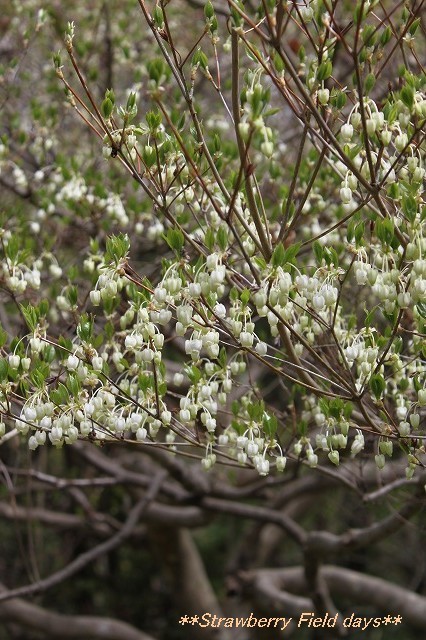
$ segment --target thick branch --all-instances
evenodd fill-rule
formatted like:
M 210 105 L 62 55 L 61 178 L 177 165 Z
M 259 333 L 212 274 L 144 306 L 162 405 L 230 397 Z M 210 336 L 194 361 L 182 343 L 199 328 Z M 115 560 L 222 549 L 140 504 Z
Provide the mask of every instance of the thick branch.
M 371 526 L 360 529 L 352 529 L 340 535 L 336 535 L 325 531 L 314 531 L 309 534 L 306 546 L 310 551 L 322 556 L 329 553 L 336 553 L 345 549 L 352 549 L 366 547 L 378 542 L 386 538 L 400 529 L 417 513 L 424 507 L 425 502 L 420 496 L 407 502 L 399 511 L 395 511 L 381 521 L 373 523 Z
M 151 547 L 157 555 L 165 575 L 170 582 L 170 588 L 175 595 L 175 605 L 179 613 L 192 615 L 197 614 L 202 616 L 206 611 L 219 616 L 223 615 L 218 601 L 211 584 L 198 550 L 189 531 L 166 526 L 161 527 L 151 527 L 149 531 Z M 205 628 L 202 635 L 208 640 L 230 640 L 232 636 L 228 635 L 225 629 L 219 630 Z M 198 627 L 188 628 L 185 632 L 186 637 L 196 639 L 200 638 L 200 631 Z
M 50 526 L 67 529 L 92 529 L 97 533 L 101 535 L 110 535 L 112 531 L 111 524 L 112 518 L 108 517 L 108 523 L 101 514 L 96 514 L 95 518 L 89 520 L 73 514 L 59 512 L 37 507 L 29 508 L 8 504 L 4 502 L 0 502 L 0 516 L 9 520 L 24 521 L 35 521 Z
M 328 565 L 322 567 L 320 571 L 321 578 L 325 581 L 330 592 L 337 600 L 341 599 L 350 602 L 352 609 L 358 605 L 367 604 L 376 608 L 378 612 L 382 613 L 402 616 L 404 623 L 424 631 L 426 624 L 426 598 L 399 586 L 390 583 L 383 579 L 363 574 L 344 568 Z M 243 574 L 241 580 L 253 595 L 260 601 L 270 602 L 270 607 L 286 607 L 286 613 L 296 617 L 305 611 L 313 610 L 312 603 L 309 598 L 292 595 L 306 593 L 308 588 L 302 566 L 286 569 L 265 569 Z
M 84 616 L 74 616 L 62 615 L 28 603 L 21 599 L 14 599 L 0 604 L 0 617 L 3 622 L 11 622 L 19 626 L 41 632 L 44 637 L 76 639 L 87 638 L 105 640 L 153 640 L 152 637 L 138 630 L 126 623 L 106 617 Z M 0 584 L 0 594 L 4 590 Z
M 201 506 L 209 510 L 221 513 L 227 513 L 238 517 L 273 523 L 278 525 L 284 530 L 298 543 L 302 545 L 306 542 L 307 537 L 305 531 L 295 522 L 283 513 L 278 512 L 264 507 L 242 504 L 214 498 L 207 497 L 200 502 Z

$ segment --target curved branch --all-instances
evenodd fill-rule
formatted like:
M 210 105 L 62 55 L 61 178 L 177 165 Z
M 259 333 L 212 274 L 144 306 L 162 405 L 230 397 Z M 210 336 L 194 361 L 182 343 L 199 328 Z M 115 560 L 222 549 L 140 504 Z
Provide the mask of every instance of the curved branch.
M 285 514 L 268 508 L 255 505 L 247 505 L 209 497 L 205 497 L 200 501 L 200 505 L 208 510 L 221 513 L 226 513 L 240 517 L 259 521 L 268 522 L 276 524 L 286 531 L 298 544 L 304 545 L 307 539 L 307 535 L 303 528 Z
M 414 627 L 424 630 L 426 625 L 426 597 L 421 596 L 409 590 L 390 583 L 386 580 L 379 578 L 362 574 L 352 570 L 330 566 L 326 566 L 320 571 L 328 585 L 331 592 L 337 594 L 344 593 L 348 600 L 372 605 L 384 613 L 393 612 L 402 616 L 405 622 Z
M 331 595 L 339 599 L 350 601 L 352 609 L 355 605 L 367 604 L 376 608 L 380 613 L 401 615 L 404 623 L 423 631 L 426 625 L 426 598 L 404 588 L 391 583 L 384 579 L 371 576 L 347 569 L 330 565 L 325 565 L 320 570 L 320 576 L 325 582 Z M 240 575 L 241 583 L 260 601 L 269 603 L 269 608 L 277 607 L 281 610 L 285 605 L 287 614 L 297 617 L 305 611 L 313 610 L 313 605 L 310 599 L 299 595 L 307 592 L 308 588 L 302 566 L 286 569 L 263 569 Z
M 248 594 L 261 606 L 262 611 L 272 614 L 286 612 L 286 616 L 297 617 L 303 612 L 312 610 L 312 601 L 306 596 L 291 593 L 289 588 L 284 589 L 285 584 L 287 588 L 285 571 L 296 571 L 296 569 L 281 570 L 268 570 L 264 569 L 245 573 L 240 573 L 238 577 L 244 590 L 248 590 Z M 300 578 L 303 579 L 303 569 L 297 568 L 300 573 Z
M 335 553 L 347 549 L 352 549 L 365 547 L 371 545 L 380 541 L 399 530 L 416 514 L 425 506 L 424 493 L 423 488 L 417 490 L 417 496 L 405 504 L 399 511 L 395 511 L 390 515 L 382 520 L 362 529 L 351 529 L 340 535 L 336 535 L 326 531 L 314 531 L 307 535 L 306 547 L 311 552 L 322 555 L 331 553 Z
M 87 529 L 91 528 L 97 533 L 104 536 L 110 535 L 113 530 L 111 520 L 115 523 L 111 517 L 108 517 L 108 521 L 100 514 L 96 514 L 96 517 L 92 519 L 86 519 L 76 515 L 63 512 L 54 511 L 37 507 L 28 508 L 16 505 L 8 504 L 4 502 L 0 502 L 0 517 L 10 520 L 23 521 L 36 521 L 44 524 L 50 526 L 67 529 Z M 116 520 L 117 528 L 120 523 Z
M 120 464 L 111 457 L 106 455 L 100 451 L 85 443 L 76 442 L 73 446 L 84 458 L 101 471 L 105 472 L 114 477 L 118 482 L 127 483 L 134 486 L 148 487 L 152 481 L 152 474 L 143 474 L 136 471 L 129 470 Z M 171 482 L 165 482 L 161 489 L 164 493 L 175 500 L 183 501 L 191 496 L 184 489 Z M 163 452 L 156 450 L 154 453 L 151 448 L 146 451 L 147 455 L 153 458 L 159 459 L 163 466 L 164 461 L 169 463 L 170 469 L 175 468 L 179 461 L 176 461 L 169 456 L 165 456 Z M 181 465 L 179 471 L 189 473 L 191 472 Z M 198 476 L 189 487 L 197 484 Z M 200 480 L 202 481 L 202 473 Z
M 28 603 L 21 599 L 14 599 L 0 604 L 0 617 L 3 622 L 11 622 L 19 626 L 43 633 L 43 637 L 61 638 L 73 640 L 79 640 L 83 638 L 90 638 L 94 640 L 153 640 L 152 636 L 145 634 L 127 623 L 107 617 L 62 615 L 32 604 Z M 0 595 L 4 589 L 0 584 Z
M 130 512 L 126 521 L 120 530 L 109 539 L 86 552 L 79 555 L 65 567 L 57 571 L 46 578 L 40 580 L 35 583 L 0 593 L 0 602 L 6 600 L 19 596 L 25 596 L 30 595 L 44 591 L 66 580 L 99 557 L 106 554 L 123 543 L 123 541 L 131 535 L 141 516 L 160 489 L 162 483 L 166 476 L 167 472 L 161 471 L 154 480 L 147 494 L 140 499 Z
M 62 512 L 56 512 L 46 509 L 35 507 L 28 508 L 0 502 L 0 516 L 9 520 L 26 521 L 36 521 L 52 527 L 71 529 L 91 529 L 100 536 L 110 535 L 120 528 L 121 523 L 112 517 L 98 512 L 93 518 L 85 519 L 79 516 Z M 147 507 L 142 520 L 148 523 L 165 523 L 171 526 L 183 526 L 189 528 L 205 525 L 209 521 L 209 516 L 196 506 L 177 506 L 154 502 Z M 131 536 L 141 536 L 143 531 L 138 527 L 133 530 Z

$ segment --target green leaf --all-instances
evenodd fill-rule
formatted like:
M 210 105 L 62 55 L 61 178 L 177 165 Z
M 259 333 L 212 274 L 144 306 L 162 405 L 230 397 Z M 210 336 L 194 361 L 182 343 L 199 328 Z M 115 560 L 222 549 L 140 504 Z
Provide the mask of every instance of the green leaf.
M 49 309 L 49 301 L 46 299 L 42 299 L 44 300 L 41 300 L 38 306 L 39 312 L 40 317 L 46 317 L 48 313 Z
M 276 268 L 285 264 L 285 254 L 286 252 L 284 247 L 282 243 L 279 243 L 275 248 L 272 255 L 271 259 L 272 265 L 275 269 Z
M 105 98 L 102 103 L 101 106 L 101 111 L 102 115 L 105 119 L 109 119 L 113 112 L 114 108 L 114 106 L 112 102 L 109 98 Z
M 330 403 L 328 399 L 326 398 L 320 398 L 318 403 L 321 411 L 327 418 L 329 415 L 330 409 L 329 407 Z
M 254 255 L 253 260 L 258 267 L 262 270 L 266 269 L 267 265 L 266 261 L 265 260 L 262 256 L 255 256 Z
M 350 401 L 346 401 L 344 405 L 343 414 L 346 419 L 349 420 L 352 414 L 353 409 L 353 405 Z
M 413 21 L 408 30 L 411 36 L 414 36 L 421 22 L 421 18 L 419 17 Z
M 125 234 L 120 234 L 118 235 L 113 235 L 108 237 L 106 241 L 106 245 L 105 260 L 106 263 L 115 263 L 117 266 L 119 262 L 127 257 L 130 248 L 130 244 L 129 237 Z
M 362 34 L 362 38 L 363 42 L 369 46 L 370 46 L 374 45 L 375 41 L 375 26 L 371 24 L 367 24 L 363 29 Z
M 221 149 L 221 140 L 220 136 L 216 133 L 214 133 L 213 142 L 213 147 L 214 153 L 219 153 Z
M 318 266 L 321 266 L 323 257 L 324 251 L 323 247 L 319 241 L 315 241 L 313 244 L 313 250 Z
M 169 228 L 165 237 L 165 239 L 170 248 L 180 257 L 184 244 L 184 236 L 181 230 L 176 228 Z
M 264 410 L 264 403 L 261 399 L 260 401 L 251 403 L 247 406 L 247 411 L 251 420 L 255 422 L 259 422 L 263 420 Z
M 107 89 L 105 93 L 105 98 L 110 100 L 114 105 L 115 103 L 115 95 L 113 89 Z
M 353 241 L 356 222 L 352 219 L 348 222 L 347 228 L 346 237 L 348 243 L 350 243 Z
M 169 74 L 166 66 L 166 62 L 161 58 L 155 58 L 150 60 L 146 64 L 148 74 L 151 80 L 153 80 L 156 85 L 160 84 L 163 79 L 167 78 Z
M 371 325 L 374 315 L 376 311 L 376 306 L 368 312 L 367 313 L 364 321 L 366 329 L 367 327 L 368 329 Z M 367 309 L 363 309 L 366 311 L 367 311 Z
M 423 389 L 423 381 L 421 381 L 418 375 L 415 375 L 412 380 L 413 380 L 413 384 L 414 388 L 417 394 L 420 389 Z
M 62 66 L 61 52 L 59 51 L 57 52 L 52 54 L 52 58 L 54 65 L 56 69 L 60 69 Z
M 230 8 L 231 13 L 233 26 L 238 27 L 242 25 L 243 19 L 238 12 L 232 5 Z M 238 0 L 237 1 L 233 3 L 238 7 L 242 9 L 244 12 L 244 7 L 241 2 Z
M 4 249 L 7 256 L 11 262 L 15 262 L 17 258 L 21 244 L 19 239 L 16 235 L 12 235 L 8 240 L 7 244 Z
M 332 263 L 336 268 L 339 264 L 339 258 L 337 252 L 334 247 L 329 246 L 331 247 L 324 247 L 324 260 L 329 267 Z
M 241 292 L 240 297 L 240 298 L 244 306 L 246 306 L 248 303 L 250 299 L 250 291 L 247 289 L 245 289 Z
M 417 303 L 416 308 L 417 311 L 422 318 L 426 320 L 426 303 L 422 302 L 418 302 L 420 303 Z
M 382 395 L 386 387 L 386 383 L 384 377 L 380 374 L 374 374 L 370 380 L 370 387 L 376 399 L 379 399 Z
M 333 89 L 330 98 L 330 104 L 335 108 L 339 110 L 341 110 L 345 105 L 347 101 L 347 97 L 345 93 L 342 91 Z
M 380 39 L 380 42 L 382 46 L 385 46 L 389 41 L 391 39 L 392 33 L 390 26 L 387 26 L 383 32 Z
M 68 287 L 67 294 L 66 296 L 72 307 L 76 307 L 78 300 L 78 294 L 77 287 L 73 285 L 72 285 Z
M 330 60 L 326 60 L 319 65 L 317 73 L 317 79 L 321 82 L 325 80 L 331 76 L 333 67 L 332 68 L 332 63 Z
M 63 383 L 59 383 L 58 387 L 50 392 L 50 398 L 54 404 L 59 405 L 66 405 L 69 400 L 69 391 Z
M 411 85 L 406 85 L 401 89 L 400 93 L 400 97 L 403 103 L 410 109 L 413 107 L 414 101 L 414 89 Z
M 416 199 L 412 196 L 402 195 L 402 210 L 409 220 L 410 222 L 414 222 L 416 218 L 417 210 L 417 203 Z
M 367 95 L 370 91 L 371 91 L 375 84 L 376 80 L 375 76 L 373 73 L 369 73 L 371 74 L 368 74 L 366 78 L 365 77 L 364 88 Z
M 215 243 L 215 233 L 213 229 L 210 226 L 205 234 L 204 241 L 207 248 L 211 251 L 213 250 Z
M 145 394 L 148 390 L 156 388 L 155 387 L 155 381 L 153 376 L 154 375 L 147 372 L 144 372 L 138 376 L 138 381 L 140 390 Z
M 229 292 L 229 297 L 231 301 L 232 302 L 236 302 L 239 298 L 239 292 L 237 288 L 236 287 L 232 287 Z
M 209 24 L 209 30 L 211 34 L 214 34 L 218 29 L 218 22 L 216 16 L 214 16 L 210 19 Z
M 156 131 L 161 124 L 162 118 L 161 113 L 158 111 L 148 111 L 146 115 L 146 121 L 151 132 L 152 132 Z
M 20 306 L 21 311 L 24 317 L 26 323 L 30 331 L 33 333 L 38 325 L 39 317 L 37 308 L 28 303 L 27 306 L 21 305 Z
M 400 196 L 400 188 L 398 183 L 396 182 L 392 182 L 389 186 L 388 191 L 387 189 L 387 194 L 390 198 L 394 200 L 398 200 Z
M 221 368 L 224 368 L 226 366 L 227 362 L 227 354 L 226 349 L 225 347 L 221 347 L 219 353 L 219 355 L 217 359 L 219 364 Z
M 150 168 L 156 163 L 157 158 L 157 154 L 156 150 L 154 146 L 146 145 L 145 145 L 142 151 L 142 158 L 147 167 Z
M 57 355 L 60 359 L 68 358 L 69 352 L 73 352 L 73 345 L 71 340 L 62 336 L 59 336 L 58 343 L 55 348 Z
M 104 330 L 107 340 L 112 340 L 114 336 L 115 332 L 115 328 L 113 322 L 109 321 L 105 324 Z
M 197 384 L 201 378 L 202 377 L 202 373 L 200 369 L 194 365 L 185 368 L 188 377 L 192 384 Z
M 33 385 L 39 389 L 43 389 L 45 385 L 45 381 L 50 372 L 49 366 L 45 363 L 39 362 L 36 368 L 32 371 L 30 375 L 30 379 Z
M 343 409 L 344 403 L 342 399 L 336 398 L 337 399 L 332 399 L 329 404 L 329 408 L 330 416 L 335 417 L 333 418 L 339 419 L 341 415 Z
M 56 351 L 55 353 L 55 348 L 53 345 L 47 344 L 43 352 L 43 360 L 47 363 L 52 363 L 55 357 Z
M 0 382 L 3 382 L 7 380 L 8 374 L 8 368 L 9 370 L 8 362 L 5 357 L 1 357 L 0 360 Z
M 226 229 L 224 226 L 220 226 L 217 232 L 217 241 L 219 248 L 223 251 L 227 250 L 228 242 L 228 234 Z
M 5 331 L 0 322 L 0 348 L 1 348 L 6 344 L 8 336 L 6 331 Z
M 214 9 L 212 3 L 208 0 L 204 8 L 204 14 L 206 18 L 206 19 L 210 20 L 215 14 Z
M 263 427 L 265 435 L 271 439 L 275 436 L 277 430 L 278 424 L 277 419 L 275 415 L 270 416 L 264 413 L 263 418 Z
M 279 74 L 283 72 L 285 67 L 281 57 L 277 52 L 274 52 L 273 57 L 273 61 L 276 72 Z M 300 54 L 300 49 L 299 52 Z
M 297 242 L 288 247 L 285 251 L 284 262 L 285 264 L 293 262 L 295 258 L 298 253 L 301 246 L 301 242 Z
M 104 341 L 104 337 L 102 333 L 100 333 L 92 340 L 92 344 L 95 349 L 97 350 L 100 348 Z M 113 338 L 112 337 L 108 338 L 109 339 Z
M 88 316 L 87 314 L 83 314 L 77 327 L 77 334 L 83 342 L 90 342 L 92 337 L 93 329 L 93 317 Z
M 394 237 L 394 225 L 393 221 L 388 218 L 384 219 L 377 219 L 375 227 L 375 231 L 378 238 L 384 245 L 391 245 L 392 241 Z
M 157 4 L 154 8 L 152 15 L 155 23 L 157 27 L 161 28 L 163 26 L 164 20 L 163 12 L 160 6 Z
M 283 110 L 280 108 L 271 108 L 264 112 L 263 116 L 264 118 L 269 117 L 276 114 L 281 112 Z
M 192 67 L 200 66 L 202 69 L 207 70 L 208 68 L 208 59 L 205 53 L 199 48 L 198 48 L 196 52 L 194 54 L 192 58 L 191 63 Z
M 363 145 L 359 144 L 360 145 L 348 146 L 350 145 L 345 145 L 344 150 L 345 154 L 349 156 L 349 158 L 353 160 L 355 157 L 359 155 L 360 151 L 362 151 L 363 147 Z
M 356 226 L 354 230 L 354 234 L 356 245 L 356 247 L 360 245 L 365 233 L 365 226 L 364 222 L 359 222 Z

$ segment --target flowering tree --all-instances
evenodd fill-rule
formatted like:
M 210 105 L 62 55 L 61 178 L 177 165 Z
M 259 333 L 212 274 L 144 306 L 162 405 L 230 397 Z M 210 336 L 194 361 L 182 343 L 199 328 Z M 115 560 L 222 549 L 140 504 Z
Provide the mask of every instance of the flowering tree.
M 10 9 L 7 46 L 25 49 L 6 66 L 2 107 L 6 122 L 0 156 L 0 182 L 6 190 L 1 237 L 2 258 L 0 443 L 7 453 L 3 469 L 9 496 L 19 492 L 31 478 L 37 496 L 65 488 L 68 497 L 59 510 L 3 501 L 0 513 L 7 518 L 78 530 L 87 527 L 93 538 L 103 538 L 53 571 L 31 567 L 29 584 L 0 592 L 0 611 L 5 618 L 56 635 L 61 616 L 19 599 L 61 584 L 89 564 L 140 537 L 149 539 L 172 571 L 177 610 L 220 612 L 222 604 L 216 597 L 188 529 L 205 525 L 211 512 L 257 522 L 243 534 L 228 563 L 229 587 L 262 613 L 285 608 L 288 616 L 315 609 L 319 615 L 345 609 L 338 596 L 344 591 L 351 605 L 367 603 L 376 611 L 400 613 L 411 627 L 425 628 L 425 599 L 387 581 L 348 569 L 340 556 L 383 542 L 418 514 L 424 502 L 424 446 L 426 291 L 424 176 L 426 107 L 422 2 L 394 3 L 359 0 L 355 7 L 343 0 L 228 2 L 130 2 L 95 4 L 97 20 L 81 6 L 66 27 L 65 42 L 49 72 L 27 62 L 61 26 L 57 4 L 39 10 L 28 0 L 27 31 L 23 36 L 19 6 Z M 321 524 L 304 516 L 320 497 L 323 505 L 331 488 L 342 493 L 357 511 L 360 501 L 381 507 L 346 517 L 337 529 L 335 511 Z M 103 620 L 76 616 L 66 622 L 72 637 L 101 637 Z M 297 545 L 290 569 L 265 569 L 284 536 Z M 147 638 L 135 628 L 110 619 L 110 638 Z M 174 546 L 157 529 L 161 522 L 178 531 Z M 253 562 L 246 557 L 257 536 L 262 540 Z M 25 74 L 29 69 L 39 90 L 29 92 Z M 109 510 L 116 495 L 123 501 L 116 517 Z M 32 452 L 25 465 L 15 459 L 27 447 Z M 52 471 L 51 458 L 62 462 Z M 65 89 L 65 106 L 57 90 Z

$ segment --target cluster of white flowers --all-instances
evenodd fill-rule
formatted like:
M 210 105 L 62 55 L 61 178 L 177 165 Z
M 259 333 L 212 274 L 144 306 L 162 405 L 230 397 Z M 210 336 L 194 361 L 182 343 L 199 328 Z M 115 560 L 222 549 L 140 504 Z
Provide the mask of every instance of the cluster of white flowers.
M 40 289 L 43 272 L 51 277 L 55 279 L 60 278 L 62 274 L 62 270 L 59 266 L 54 256 L 48 252 L 43 252 L 40 257 L 35 257 L 32 253 L 20 247 L 18 239 L 10 230 L 4 229 L 0 229 L 0 235 L 4 252 L 4 259 L 0 264 L 0 278 L 6 287 L 13 293 L 19 295 L 24 293 L 28 288 L 36 291 Z
M 269 279 L 269 292 L 264 285 L 252 296 L 259 316 L 267 318 L 272 336 L 276 337 L 278 333 L 278 323 L 283 320 L 291 325 L 294 333 L 304 337 L 309 343 L 314 344 L 316 337 L 324 330 L 320 322 L 322 318 L 328 318 L 330 311 L 335 307 L 338 295 L 338 288 L 333 284 L 340 273 L 338 269 L 328 272 L 323 269 L 319 269 L 311 276 L 304 274 L 298 274 L 293 279 L 291 274 L 280 267 L 275 271 L 273 279 Z M 304 346 L 300 343 L 295 346 L 300 356 Z M 262 342 L 258 349 L 264 351 L 265 347 Z
M 299 78 L 307 111 L 315 107 L 317 118 L 306 118 L 306 150 L 302 148 L 292 181 L 288 158 L 279 167 L 286 145 L 276 142 L 281 132 L 271 122 L 269 65 L 274 65 L 283 95 L 296 110 L 299 84 L 290 79 L 279 55 L 257 66 L 253 50 L 241 84 L 236 140 L 222 140 L 218 134 L 231 128 L 230 109 L 199 120 L 195 109 L 189 127 L 175 107 L 170 115 L 161 101 L 167 97 L 168 66 L 159 58 L 145 65 L 146 84 L 132 87 L 125 107 L 116 107 L 113 90 L 108 89 L 94 121 L 103 126 L 103 154 L 111 163 L 118 155 L 144 192 L 140 203 L 120 186 L 112 190 L 106 178 L 94 186 L 88 173 L 62 161 L 50 167 L 47 153 L 56 143 L 43 144 L 39 128 L 32 143 L 39 166 L 31 178 L 0 144 L 0 169 L 7 172 L 16 190 L 23 192 L 35 184 L 34 210 L 25 224 L 34 237 L 56 222 L 54 214 L 74 213 L 84 229 L 89 220 L 94 231 L 88 255 L 67 283 L 56 283 L 66 272 L 66 263 L 52 255 L 51 244 L 41 256 L 20 247 L 9 227 L 1 232 L 3 256 L 0 278 L 9 296 L 21 302 L 30 289 L 52 299 L 51 311 L 22 307 L 30 333 L 12 342 L 1 361 L 1 412 L 15 417 L 15 425 L 33 450 L 48 442 L 59 447 L 79 439 L 160 442 L 175 453 L 183 443 L 203 449 L 202 464 L 207 471 L 221 458 L 256 469 L 262 477 L 272 469 L 283 471 L 289 457 L 314 468 L 327 459 L 335 466 L 365 450 L 365 430 L 375 434 L 375 462 L 381 470 L 401 439 L 408 454 L 407 477 L 413 473 L 424 452 L 419 436 L 426 400 L 424 377 L 426 298 L 424 151 L 413 133 L 426 116 L 426 101 L 422 83 L 406 75 L 403 88 L 376 105 L 368 90 L 333 87 L 333 49 L 336 39 L 329 37 L 330 16 L 319 1 L 291 4 L 298 23 L 314 22 L 328 40 L 320 55 L 299 50 Z M 138 249 L 144 241 L 165 247 L 163 267 L 149 282 L 133 270 L 126 236 L 105 237 L 116 226 L 132 233 L 132 242 Z M 263 373 L 282 379 L 283 396 L 265 404 Z M 135 124 L 139 89 L 163 108 L 146 113 L 144 123 Z M 200 48 L 189 63 L 193 82 L 200 67 L 208 81 L 214 82 Z M 48 339 L 48 320 L 67 319 L 66 337 Z M 215 10 L 208 4 L 206 22 L 214 48 L 218 44 Z M 155 8 L 153 29 L 163 29 L 162 9 Z M 66 40 L 68 50 L 73 48 L 74 24 L 68 26 Z M 316 133 L 319 129 L 328 142 L 321 155 Z M 369 65 L 377 49 L 368 48 Z M 299 411 L 291 427 L 288 414 Z M 327 126 L 336 132 L 327 138 Z M 185 94 L 185 109 L 192 93 Z
M 426 406 L 426 389 L 419 389 L 411 403 L 403 399 L 399 387 L 408 371 L 415 377 L 419 364 L 414 361 L 405 364 L 393 346 L 379 369 L 380 349 L 375 331 L 349 329 L 340 311 L 336 309 L 339 293 L 338 279 L 342 272 L 340 268 L 314 268 L 309 276 L 290 265 L 290 269 L 268 266 L 263 282 L 232 296 L 229 304 L 225 301 L 232 272 L 221 252 L 213 252 L 192 270 L 180 260 L 168 264 L 160 281 L 142 297 L 133 294 L 119 320 L 120 330 L 99 349 L 92 345 L 96 337 L 75 339 L 72 350 L 63 362 L 68 395 L 54 404 L 47 398 L 41 402 L 39 390 L 28 399 L 16 423 L 19 433 L 30 434 L 29 446 L 33 449 L 49 441 L 56 446 L 73 443 L 78 436 L 96 439 L 133 438 L 139 441 L 155 440 L 162 428 L 162 438 L 174 451 L 178 445 L 177 436 L 196 442 L 195 431 L 199 422 L 205 431 L 206 451 L 202 465 L 208 470 L 224 452 L 239 463 L 253 465 L 262 476 L 268 474 L 271 463 L 278 470 L 283 470 L 289 455 L 300 457 L 312 468 L 318 465 L 320 452 L 325 452 L 332 464 L 339 465 L 341 452 L 348 449 L 354 457 L 364 448 L 364 438 L 360 430 L 350 439 L 351 421 L 342 404 L 333 414 L 312 395 L 305 396 L 301 419 L 313 436 L 301 436 L 284 454 L 274 435 L 264 426 L 274 417 L 265 410 L 256 416 L 250 409 L 254 400 L 250 392 L 242 395 L 232 424 L 227 426 L 219 418 L 229 404 L 236 382 L 248 367 L 244 354 L 263 359 L 272 356 L 267 337 L 260 339 L 260 327 L 266 317 L 271 337 L 278 336 L 278 322 L 286 322 L 299 358 L 305 353 L 305 344 L 314 345 L 330 318 L 335 314 L 335 330 L 344 345 L 342 355 L 355 376 L 356 388 L 361 392 L 376 371 L 384 374 L 384 365 L 391 365 L 394 375 L 387 385 L 387 392 L 395 397 L 399 437 L 406 437 L 419 426 L 420 414 L 416 407 Z M 129 290 L 125 271 L 126 257 L 106 264 L 98 252 L 90 258 L 90 269 L 97 271 L 98 277 L 89 297 L 94 306 L 104 305 L 106 314 L 110 303 Z M 188 359 L 184 371 L 174 376 L 173 383 L 178 387 L 190 384 L 180 398 L 178 411 L 174 414 L 168 407 L 163 351 L 170 330 L 184 339 L 183 349 Z M 357 284 L 375 287 L 378 281 L 387 284 L 386 274 L 391 273 L 390 284 L 398 285 L 400 273 L 381 272 L 366 262 L 362 250 L 353 266 Z M 29 342 L 28 356 L 11 354 L 8 366 L 24 375 L 47 346 L 43 335 L 35 331 Z M 389 437 L 382 437 L 376 462 L 380 469 L 392 452 Z M 221 345 L 229 341 L 235 355 L 221 353 Z M 115 384 L 111 373 L 114 368 L 119 376 Z M 418 273 L 422 261 L 417 258 L 415 268 Z M 414 472 L 415 464 L 410 462 L 408 474 Z
M 74 417 L 65 413 L 60 416 L 55 416 L 55 408 L 53 403 L 47 400 L 43 402 L 41 398 L 32 398 L 32 403 L 27 403 L 20 415 L 15 422 L 15 426 L 18 432 L 24 435 L 31 429 L 31 434 L 28 440 L 28 445 L 31 450 L 35 450 L 39 446 L 44 445 L 48 434 L 49 439 L 52 444 L 59 447 L 64 442 L 71 444 L 77 440 L 79 434 L 78 430 L 74 425 Z

